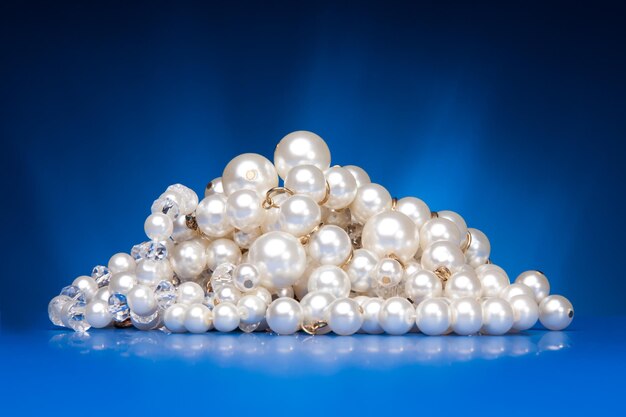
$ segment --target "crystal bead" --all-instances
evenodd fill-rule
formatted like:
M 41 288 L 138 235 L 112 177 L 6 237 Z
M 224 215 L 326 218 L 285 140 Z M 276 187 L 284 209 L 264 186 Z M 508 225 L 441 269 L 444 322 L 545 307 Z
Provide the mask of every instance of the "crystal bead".
M 152 241 L 148 241 L 135 245 L 131 250 L 131 256 L 137 261 L 144 259 L 162 260 L 166 258 L 168 253 L 167 246 L 165 242 Z
M 73 299 L 65 295 L 58 295 L 53 298 L 49 303 L 48 308 L 48 314 L 50 320 L 54 325 L 64 327 L 62 319 L 62 310 L 65 305 Z
M 258 323 L 254 323 L 248 324 L 240 323 L 239 328 L 242 331 L 246 333 L 250 333 L 253 332 L 259 327 L 260 323 L 261 322 L 256 322 Z
M 234 264 L 227 262 L 221 264 L 217 266 L 213 273 L 211 277 L 211 285 L 214 290 L 218 288 L 223 285 L 232 283 L 233 277 L 233 272 L 235 268 Z
M 212 311 L 217 304 L 217 301 L 216 296 L 214 292 L 208 292 L 205 297 L 203 301 L 203 304 L 209 308 Z
M 349 224 L 346 228 L 354 249 L 359 249 L 362 247 L 361 240 L 361 236 L 363 228 L 363 225 L 356 223 Z
M 114 321 L 118 322 L 122 322 L 126 320 L 130 317 L 130 309 L 128 306 L 126 296 L 122 294 L 118 293 L 112 293 L 108 301 L 109 306 L 108 309 Z
M 73 300 L 80 302 L 84 304 L 86 301 L 84 293 L 76 286 L 72 285 L 70 285 L 65 287 L 61 290 L 60 295 L 63 295 L 68 297 L 72 299 Z
M 188 187 L 181 184 L 173 184 L 168 187 L 165 194 L 169 191 L 177 192 L 182 198 L 180 202 L 180 210 L 182 214 L 189 214 L 193 212 L 196 208 L 198 204 L 199 199 L 196 193 Z
M 248 249 L 252 244 L 262 233 L 261 228 L 257 228 L 248 232 L 240 230 L 236 230 L 233 234 L 233 240 L 240 248 L 244 249 Z
M 108 285 L 112 274 L 106 266 L 99 265 L 94 267 L 92 271 L 91 276 L 96 282 L 99 288 L 103 287 Z
M 91 326 L 85 318 L 85 304 L 79 301 L 68 301 L 63 308 L 62 312 L 63 316 L 63 324 L 67 327 L 77 332 L 83 333 L 87 331 Z
M 164 310 L 166 309 L 175 303 L 177 295 L 177 291 L 175 285 L 168 281 L 164 280 L 159 282 L 155 288 L 154 293 L 159 309 Z
M 341 210 L 333 210 L 323 207 L 322 214 L 322 222 L 326 225 L 335 225 L 344 229 L 345 229 L 350 225 L 351 221 L 351 213 L 349 207 Z
M 153 214 L 158 213 L 162 213 L 174 220 L 178 217 L 180 213 L 180 209 L 178 203 L 171 199 L 167 197 L 161 197 L 154 201 L 151 207 L 151 211 Z
M 133 326 L 140 330 L 151 330 L 157 327 L 161 323 L 159 312 L 157 311 L 151 315 L 147 316 L 140 316 L 131 311 L 130 318 Z

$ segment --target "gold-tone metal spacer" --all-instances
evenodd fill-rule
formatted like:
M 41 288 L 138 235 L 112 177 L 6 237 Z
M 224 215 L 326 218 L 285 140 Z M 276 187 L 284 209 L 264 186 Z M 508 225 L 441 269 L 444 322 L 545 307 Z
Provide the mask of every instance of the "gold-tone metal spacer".
M 312 231 L 305 235 L 300 237 L 300 241 L 302 245 L 304 245 L 308 244 L 312 235 L 316 232 L 324 225 L 323 223 L 319 223 Z
M 328 323 L 320 320 L 321 321 L 316 321 L 310 324 L 302 324 L 301 327 L 304 332 L 311 335 L 316 335 L 319 330 L 328 326 Z
M 395 197 L 392 198 L 391 210 L 396 210 L 398 201 L 399 200 Z
M 113 323 L 115 328 L 127 328 L 132 327 L 132 322 L 130 318 L 127 319 L 121 322 L 115 322 Z
M 436 218 L 440 217 L 439 216 L 437 211 L 432 211 L 431 214 L 431 219 Z
M 396 255 L 392 253 L 385 256 L 388 258 L 390 258 L 396 261 L 400 264 L 403 269 L 406 269 L 406 266 L 404 262 Z
M 197 231 L 198 229 L 198 225 L 195 216 L 191 215 L 186 215 L 185 218 L 185 223 L 187 227 L 188 228 L 192 230 Z
M 486 264 L 492 264 L 492 261 L 489 257 L 488 260 L 487 259 Z
M 318 205 L 322 206 L 323 205 L 327 202 L 328 202 L 330 196 L 330 192 L 331 190 L 328 181 L 325 181 L 325 194 L 321 201 L 318 202 Z
M 444 283 L 449 279 L 452 274 L 450 270 L 446 267 L 445 266 L 441 266 L 436 269 L 435 269 L 434 273 L 438 276 L 440 280 Z
M 293 191 L 285 187 L 278 186 L 272 188 L 266 192 L 266 197 L 261 206 L 266 209 L 275 208 L 279 208 L 279 206 L 273 201 L 273 197 L 285 193 L 291 196 L 295 193 Z
M 349 255 L 345 261 L 340 265 L 340 269 L 341 267 L 342 269 L 348 265 L 352 260 L 354 256 L 354 250 L 352 247 Z
M 469 247 L 471 246 L 472 240 L 472 236 L 470 231 L 467 231 L 466 235 L 466 239 L 461 249 L 463 251 L 461 252 L 466 252 Z

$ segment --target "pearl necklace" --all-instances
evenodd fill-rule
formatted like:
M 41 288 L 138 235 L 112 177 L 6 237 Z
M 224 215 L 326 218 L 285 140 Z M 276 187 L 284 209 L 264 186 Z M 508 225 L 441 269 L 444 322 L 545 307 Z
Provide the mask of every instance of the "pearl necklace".
M 52 323 L 81 332 L 94 328 L 133 326 L 141 330 L 160 329 L 167 332 L 245 331 L 270 331 L 279 334 L 307 333 L 349 335 L 359 333 L 402 335 L 415 329 L 427 335 L 483 333 L 493 335 L 530 329 L 538 321 L 549 330 L 563 330 L 573 321 L 573 306 L 564 296 L 550 295 L 550 285 L 544 273 L 536 270 L 524 271 L 512 283 L 504 270 L 490 261 L 490 242 L 482 231 L 469 227 L 460 215 L 452 211 L 434 212 L 418 197 L 393 198 L 383 186 L 371 182 L 367 173 L 358 166 L 330 166 L 330 151 L 322 138 L 310 131 L 294 131 L 283 138 L 276 148 L 273 163 L 261 155 L 249 153 L 236 156 L 226 166 L 221 176 L 208 183 L 201 202 L 194 191 L 180 184 L 171 185 L 153 204 L 143 227 L 149 240 L 134 246 L 130 253 L 116 253 L 107 264 L 94 267 L 90 276 L 80 276 L 49 302 L 48 313 Z

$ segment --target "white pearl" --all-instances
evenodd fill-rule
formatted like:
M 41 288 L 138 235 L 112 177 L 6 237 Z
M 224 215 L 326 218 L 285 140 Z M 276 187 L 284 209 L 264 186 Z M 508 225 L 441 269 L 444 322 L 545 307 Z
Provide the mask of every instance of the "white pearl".
M 268 305 L 266 303 L 262 298 L 254 295 L 244 295 L 237 303 L 241 323 L 246 324 L 255 324 L 261 322 L 265 317 L 266 310 Z
M 106 286 L 99 288 L 95 295 L 94 296 L 93 300 L 99 300 L 104 301 L 108 303 L 111 293 L 109 286 Z
M 367 173 L 363 168 L 356 166 L 352 165 L 348 165 L 343 167 L 351 173 L 355 179 L 357 184 L 357 188 L 365 184 L 371 183 L 371 179 Z
M 98 285 L 92 277 L 88 276 L 78 276 L 72 283 L 72 285 L 78 287 L 83 293 L 87 302 L 91 301 L 95 296 L 95 295 L 98 290 Z
M 294 298 L 295 293 L 293 287 L 291 286 L 287 286 L 289 287 L 277 288 L 279 289 L 274 289 L 274 295 L 278 298 L 283 297 Z
M 255 265 L 260 271 L 264 285 L 271 288 L 281 288 L 293 285 L 298 280 L 305 270 L 306 266 L 306 253 L 302 245 L 298 239 L 288 233 L 282 232 L 269 232 L 258 238 L 251 246 L 249 252 L 249 262 Z
M 291 169 L 300 165 L 313 165 L 323 171 L 329 168 L 331 159 L 329 148 L 323 139 L 319 136 L 312 132 L 306 131 L 295 131 L 283 137 L 277 146 L 274 155 L 274 161 L 277 171 L 281 178 L 285 179 Z
M 574 311 L 572 304 L 567 298 L 559 295 L 549 295 L 542 300 L 539 305 L 539 320 L 543 326 L 550 330 L 562 330 L 568 327 L 573 319 Z
M 391 297 L 384 302 L 379 313 L 379 324 L 386 333 L 392 335 L 401 335 L 407 333 L 412 327 L 415 322 L 415 310 L 410 301 L 402 297 Z
M 417 260 L 413 259 L 404 263 L 405 277 L 411 276 L 412 275 L 422 270 L 423 270 L 420 263 Z
M 232 280 L 235 286 L 241 291 L 250 291 L 256 288 L 259 284 L 261 280 L 260 274 L 258 270 L 253 264 L 247 263 L 241 263 L 235 267 L 232 273 Z
M 278 178 L 276 170 L 273 164 L 266 158 L 261 155 L 253 153 L 246 153 L 233 158 L 226 166 L 221 177 L 225 195 L 228 196 L 237 191 L 245 189 L 255 191 L 258 195 L 263 196 L 270 189 L 278 185 Z
M 260 286 L 246 293 L 246 295 L 254 295 L 258 297 L 264 301 L 266 305 L 267 305 L 271 304 L 272 300 L 272 296 L 270 292 L 265 288 Z
M 404 271 L 401 264 L 397 260 L 390 258 L 382 258 L 377 264 L 372 272 L 372 277 L 380 287 L 394 287 L 402 281 L 404 275 Z
M 352 291 L 354 291 L 363 293 L 372 288 L 372 282 L 371 273 L 377 265 L 379 259 L 374 253 L 366 249 L 358 249 L 354 251 L 352 259 L 345 268 L 345 270 L 350 279 Z
M 247 231 L 257 228 L 264 223 L 266 211 L 262 206 L 262 198 L 254 191 L 245 189 L 234 192 L 228 197 L 226 205 L 226 213 L 230 225 L 237 229 Z
M 233 232 L 232 239 L 241 249 L 248 249 L 254 241 L 260 236 L 261 236 L 262 232 L 261 228 L 257 228 L 250 231 L 245 231 L 237 230 Z
M 548 296 L 550 292 L 550 286 L 549 282 L 547 278 L 542 272 L 535 270 L 530 270 L 521 273 L 516 279 L 515 282 L 528 286 L 534 292 L 535 299 L 538 303 Z
M 112 293 L 116 293 L 127 294 L 133 287 L 136 283 L 136 277 L 134 273 L 126 272 L 123 272 L 112 275 L 110 279 L 109 285 L 109 289 Z
M 334 166 L 325 171 L 326 182 L 328 183 L 330 192 L 329 191 L 328 199 L 325 204 L 326 207 L 337 210 L 345 208 L 351 204 L 355 198 L 357 193 L 357 182 L 353 175 L 347 170 L 339 166 Z
M 186 216 L 178 216 L 173 223 L 173 231 L 171 237 L 176 242 L 181 242 L 192 239 L 197 236 L 197 232 L 187 227 L 187 221 Z
M 203 304 L 197 303 L 189 306 L 187 309 L 184 320 L 184 325 L 187 330 L 192 333 L 204 333 L 212 328 L 212 313 L 210 309 Z
M 139 284 L 151 286 L 156 286 L 161 280 L 170 281 L 173 277 L 173 270 L 170 263 L 167 259 L 160 260 L 148 259 L 142 259 L 137 262 L 135 273 L 138 285 Z
M 184 280 L 188 279 L 192 279 L 198 276 L 205 270 L 207 262 L 207 257 L 206 250 L 203 244 L 196 240 L 191 240 L 176 244 L 170 252 L 170 256 L 169 257 L 172 268 L 179 278 Z
M 184 323 L 188 306 L 185 304 L 173 304 L 165 310 L 163 317 L 163 322 L 166 328 L 172 332 L 176 333 L 185 332 L 186 330 Z
M 468 230 L 467 224 L 466 223 L 462 216 L 457 213 L 453 211 L 447 210 L 437 211 L 438 218 L 443 218 L 452 221 L 457 227 L 459 231 L 462 241 L 466 237 Z
M 227 198 L 222 194 L 214 194 L 203 199 L 199 204 L 196 210 L 196 214 L 195 218 L 199 229 L 208 236 L 213 237 L 222 237 L 231 233 L 233 228 L 229 221 L 227 214 Z
M 452 299 L 457 299 L 467 297 L 476 298 L 480 298 L 482 291 L 481 283 L 476 274 L 473 270 L 467 270 L 469 271 L 455 272 L 446 282 L 444 293 L 445 297 Z
M 482 295 L 484 297 L 495 297 L 499 296 L 504 288 L 511 284 L 507 273 L 500 267 L 494 264 L 484 264 L 476 268 L 475 271 L 478 277 L 481 282 L 481 286 L 483 290 Z
M 110 258 L 108 264 L 108 268 L 112 275 L 122 272 L 131 272 L 135 271 L 136 263 L 135 259 L 128 254 L 124 253 L 117 253 Z
M 311 237 L 307 247 L 309 256 L 316 262 L 320 264 L 343 265 L 348 258 L 352 250 L 352 246 L 350 238 L 346 231 L 337 226 L 331 225 L 325 225 L 318 229 Z
M 527 330 L 533 327 L 536 323 L 539 317 L 539 308 L 534 298 L 527 295 L 518 295 L 511 298 L 510 302 L 513 312 L 514 320 L 512 328 L 519 331 Z
M 234 330 L 239 327 L 240 322 L 239 311 L 236 305 L 230 302 L 225 302 L 217 304 L 213 310 L 213 324 L 216 330 L 223 332 L 229 332 Z
M 272 197 L 273 202 L 276 207 L 271 207 L 266 210 L 266 217 L 261 229 L 264 234 L 271 231 L 281 231 L 281 226 L 279 221 L 280 217 L 280 208 L 282 205 L 290 196 L 288 193 L 281 193 Z
M 425 270 L 421 270 L 407 276 L 405 282 L 405 290 L 406 296 L 410 299 L 417 305 L 418 305 L 424 300 L 428 298 L 441 297 L 443 290 L 442 281 L 431 271 Z
M 112 318 L 108 311 L 108 302 L 106 301 L 95 299 L 86 305 L 84 314 L 85 316 L 85 320 L 94 328 L 102 328 L 106 327 L 111 324 Z
M 315 291 L 310 292 L 301 299 L 300 304 L 303 314 L 303 325 L 310 325 L 325 320 L 325 316 L 326 310 L 335 299 L 333 295 L 324 291 Z M 330 328 L 327 326 L 319 329 L 316 333 L 319 334 L 324 334 L 330 332 Z
M 234 285 L 230 284 L 223 284 L 214 290 L 215 299 L 219 302 L 230 302 L 234 304 L 237 304 L 241 297 L 241 293 Z
M 303 236 L 309 233 L 321 223 L 321 210 L 319 205 L 310 197 L 306 195 L 295 195 L 290 197 L 280 206 L 279 223 L 282 231 L 289 233 L 297 237 Z
M 371 217 L 382 212 L 391 210 L 392 204 L 392 198 L 388 191 L 381 185 L 373 183 L 369 183 L 363 185 L 358 188 L 356 196 L 350 207 L 352 215 L 357 222 L 364 224 Z
M 136 314 L 143 317 L 152 315 L 157 310 L 158 306 L 153 290 L 149 287 L 144 285 L 135 285 L 127 294 L 127 300 L 129 308 Z
M 405 197 L 398 200 L 396 206 L 395 210 L 408 216 L 414 223 L 419 230 L 427 221 L 431 219 L 431 212 L 428 206 L 420 199 L 413 197 Z
M 278 298 L 273 301 L 267 309 L 266 318 L 267 323 L 271 330 L 280 335 L 287 335 L 292 334 L 300 330 L 303 318 L 303 312 L 299 303 L 295 300 L 291 298 Z
M 173 223 L 172 219 L 168 216 L 162 213 L 154 213 L 147 217 L 144 224 L 144 229 L 147 236 L 152 240 L 160 241 L 168 239 L 172 235 L 173 231 Z
M 369 249 L 380 257 L 388 256 L 392 254 L 404 261 L 408 261 L 414 257 L 420 245 L 419 232 L 412 220 L 405 214 L 395 211 L 389 211 L 372 216 L 365 224 L 362 231 L 362 244 L 365 249 Z
M 369 298 L 366 302 L 362 304 L 363 314 L 363 322 L 361 326 L 361 330 L 369 334 L 380 334 L 384 332 L 379 322 L 379 314 L 381 310 L 384 300 L 380 298 L 375 297 L 373 298 Z
M 352 299 L 346 298 L 338 298 L 330 305 L 326 311 L 326 321 L 330 329 L 336 334 L 344 336 L 351 335 L 357 332 L 361 327 L 363 323 L 363 318 L 360 305 Z
M 464 237 L 460 233 L 458 227 L 450 220 L 442 218 L 432 218 L 434 219 L 427 220 L 420 229 L 420 247 L 424 250 L 434 242 L 443 241 L 451 242 L 459 248 Z
M 421 259 L 421 264 L 423 268 L 434 272 L 438 267 L 445 267 L 451 272 L 455 272 L 463 266 L 465 261 L 463 253 L 456 243 L 445 241 L 438 241 L 431 244 L 424 249 Z
M 326 194 L 326 179 L 323 171 L 313 165 L 301 165 L 292 168 L 287 175 L 284 183 L 286 188 L 299 195 L 305 195 L 313 199 L 316 203 L 322 201 Z
M 322 291 L 327 292 L 338 298 L 348 296 L 351 288 L 350 279 L 346 272 L 340 268 L 334 265 L 322 265 L 312 271 L 308 281 L 308 291 L 311 292 Z
M 510 302 L 513 297 L 517 295 L 526 295 L 530 296 L 534 298 L 534 294 L 531 288 L 527 287 L 526 285 L 517 283 L 513 283 L 506 287 L 502 290 L 499 296 L 504 299 Z
M 180 284 L 178 288 L 177 295 L 177 303 L 189 305 L 197 303 L 201 303 L 204 299 L 204 290 L 198 283 L 189 281 Z
M 503 299 L 495 297 L 485 299 L 482 303 L 483 322 L 481 330 L 482 334 L 495 335 L 502 335 L 506 333 L 511 329 L 514 322 L 514 316 L 513 311 L 509 302 Z
M 452 301 L 450 305 L 451 313 L 451 327 L 454 332 L 459 335 L 468 335 L 476 333 L 482 328 L 482 310 L 480 302 L 473 298 L 460 298 Z
M 475 268 L 486 263 L 489 259 L 491 247 L 488 238 L 482 231 L 472 228 L 467 229 L 472 236 L 469 248 L 466 249 L 465 254 L 466 262 Z
M 206 253 L 207 264 L 205 265 L 211 270 L 215 270 L 220 265 L 224 263 L 238 264 L 241 260 L 242 254 L 238 245 L 230 239 L 222 239 L 224 238 L 212 241 L 207 248 Z
M 217 177 L 209 182 L 209 183 L 205 189 L 205 193 L 204 196 L 207 197 L 214 194 L 224 194 L 224 190 L 221 177 Z
M 451 312 L 448 302 L 442 298 L 430 298 L 422 301 L 416 308 L 416 325 L 421 332 L 427 335 L 433 336 L 445 334 L 448 330 L 451 324 Z

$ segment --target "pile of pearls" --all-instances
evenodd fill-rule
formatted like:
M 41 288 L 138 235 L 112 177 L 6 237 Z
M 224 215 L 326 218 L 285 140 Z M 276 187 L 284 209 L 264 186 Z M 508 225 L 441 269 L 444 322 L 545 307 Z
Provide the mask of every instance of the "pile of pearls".
M 550 285 L 544 273 L 531 269 L 520 274 L 512 284 L 506 271 L 490 261 L 491 243 L 482 231 L 469 227 L 456 211 L 433 211 L 417 197 L 393 198 L 383 186 L 372 182 L 368 174 L 359 166 L 331 166 L 330 150 L 322 138 L 310 131 L 294 131 L 283 138 L 276 148 L 273 162 L 258 154 L 246 153 L 231 159 L 220 176 L 209 183 L 201 201 L 194 191 L 178 183 L 169 187 L 154 202 L 143 227 L 149 240 L 134 246 L 130 253 L 116 253 L 106 265 L 95 266 L 90 276 L 80 276 L 50 301 L 48 311 L 51 322 L 81 332 L 94 328 L 133 326 L 141 330 L 160 329 L 167 332 L 268 331 L 283 335 L 304 331 L 311 334 L 349 335 L 359 333 L 400 335 L 416 331 L 427 335 L 476 334 L 499 335 L 531 329 L 539 320 L 546 329 L 563 330 L 572 322 L 573 306 L 564 296 L 550 294 Z

